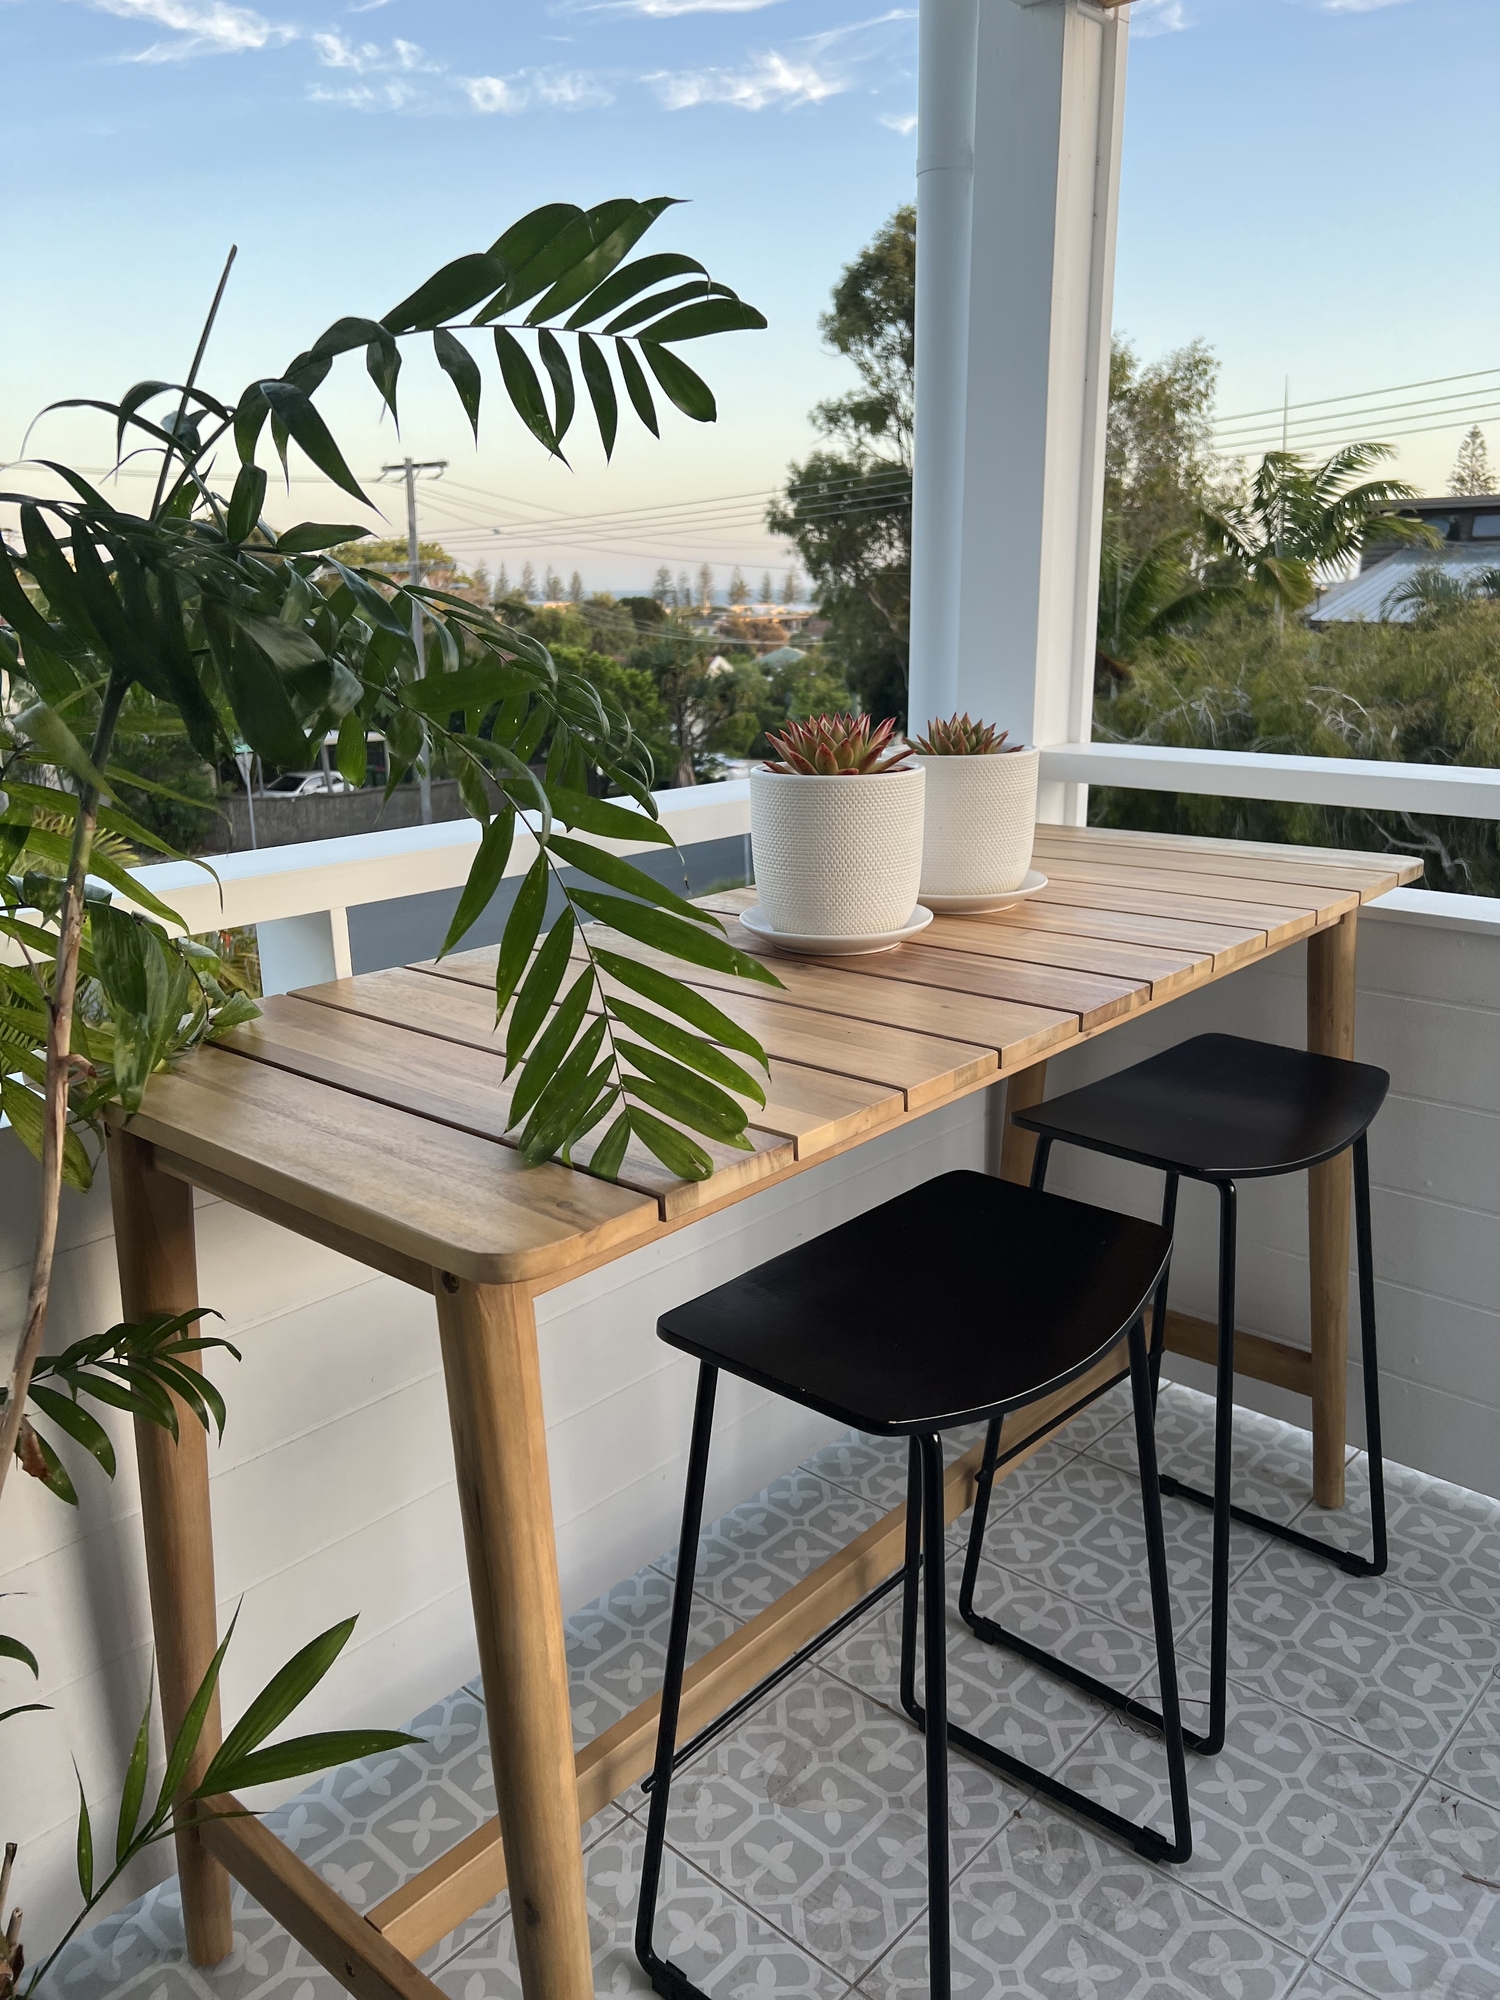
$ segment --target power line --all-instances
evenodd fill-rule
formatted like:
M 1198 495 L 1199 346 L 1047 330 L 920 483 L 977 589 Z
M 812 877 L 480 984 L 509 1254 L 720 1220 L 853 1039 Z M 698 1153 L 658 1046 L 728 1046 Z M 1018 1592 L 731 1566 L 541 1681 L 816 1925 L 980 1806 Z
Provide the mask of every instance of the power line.
M 1281 416 L 1284 411 L 1322 407 L 1332 404 L 1360 400 L 1369 395 L 1389 395 L 1402 394 L 1411 389 L 1441 386 L 1450 382 L 1472 380 L 1482 376 L 1500 374 L 1500 366 L 1398 385 L 1371 392 L 1352 392 L 1346 395 L 1315 399 L 1299 403 L 1283 404 L 1228 414 L 1218 421 L 1227 424 L 1258 416 Z

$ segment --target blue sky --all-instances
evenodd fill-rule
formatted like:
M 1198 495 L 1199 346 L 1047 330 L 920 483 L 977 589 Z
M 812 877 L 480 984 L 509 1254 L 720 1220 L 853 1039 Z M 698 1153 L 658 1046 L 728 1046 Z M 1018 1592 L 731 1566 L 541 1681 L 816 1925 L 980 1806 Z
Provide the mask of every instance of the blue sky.
M 380 313 L 440 262 L 483 245 L 539 201 L 669 193 L 686 198 L 651 238 L 690 251 L 768 314 L 771 329 L 698 349 L 720 398 L 721 422 L 707 430 L 673 419 L 660 443 L 633 435 L 607 472 L 596 449 L 556 468 L 492 403 L 477 453 L 456 404 L 423 360 L 408 368 L 399 445 L 353 367 L 325 404 L 361 473 L 401 453 L 450 460 L 449 476 L 424 492 L 424 520 L 468 556 L 578 566 L 591 587 L 640 585 L 658 563 L 783 568 L 785 557 L 756 527 L 757 499 L 809 443 L 806 408 L 845 379 L 817 342 L 816 319 L 840 266 L 913 186 L 916 10 L 829 0 L 367 0 L 0 0 L 7 241 L 0 453 L 14 455 L 33 411 L 55 395 L 117 392 L 136 377 L 180 371 L 229 242 L 240 254 L 206 373 L 227 392 L 277 367 L 342 311 Z M 1136 0 L 1115 322 L 1147 356 L 1199 335 L 1221 355 L 1223 412 L 1300 402 L 1500 365 L 1491 220 L 1500 30 L 1492 0 Z M 673 505 L 743 495 L 704 518 L 559 531 L 516 525 L 551 515 Z M 1453 429 L 1402 440 L 1402 470 L 1424 488 L 1442 487 L 1457 437 Z M 103 465 L 105 435 L 71 416 L 50 419 L 31 447 Z M 300 483 L 278 509 L 284 519 L 329 512 L 327 492 Z M 473 530 L 502 522 L 504 543 Z

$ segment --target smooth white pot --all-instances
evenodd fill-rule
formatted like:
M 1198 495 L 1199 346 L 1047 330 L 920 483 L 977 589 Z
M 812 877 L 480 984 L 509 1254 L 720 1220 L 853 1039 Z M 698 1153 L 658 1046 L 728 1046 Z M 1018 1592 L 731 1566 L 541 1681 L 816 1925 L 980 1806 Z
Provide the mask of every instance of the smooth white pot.
M 1034 838 L 1040 750 L 1030 749 L 975 756 L 922 756 L 915 759 L 926 775 L 924 840 L 920 893 L 940 896 L 984 896 L 1018 888 L 1030 868 Z
M 808 776 L 756 769 L 750 775 L 753 856 L 760 903 L 773 929 L 788 935 L 841 936 L 899 930 L 912 918 L 922 874 L 924 775 L 919 768 L 869 775 Z

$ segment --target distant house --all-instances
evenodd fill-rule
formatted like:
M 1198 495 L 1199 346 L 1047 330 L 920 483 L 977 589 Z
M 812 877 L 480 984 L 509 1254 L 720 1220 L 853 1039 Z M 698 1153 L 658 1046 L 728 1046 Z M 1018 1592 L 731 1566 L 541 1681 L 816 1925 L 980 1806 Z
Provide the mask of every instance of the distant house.
M 1360 570 L 1354 577 L 1331 585 L 1305 614 L 1312 625 L 1361 621 L 1412 622 L 1417 607 L 1391 601 L 1418 570 L 1440 568 L 1459 577 L 1474 577 L 1500 567 L 1500 494 L 1417 500 L 1397 509 L 1400 518 L 1422 520 L 1443 540 L 1433 547 L 1374 540 L 1362 553 Z

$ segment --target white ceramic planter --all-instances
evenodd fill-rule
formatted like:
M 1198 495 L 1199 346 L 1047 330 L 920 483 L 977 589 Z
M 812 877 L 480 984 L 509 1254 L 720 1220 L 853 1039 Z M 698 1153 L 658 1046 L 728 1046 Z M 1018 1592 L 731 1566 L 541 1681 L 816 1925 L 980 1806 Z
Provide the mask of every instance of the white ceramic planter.
M 988 896 L 1019 887 L 1030 868 L 1035 828 L 1040 750 L 1034 748 L 979 756 L 920 756 L 914 760 L 926 776 L 923 860 L 919 894 L 939 896 Z
M 913 916 L 922 874 L 924 774 L 919 768 L 868 775 L 813 776 L 772 772 L 758 767 L 750 775 L 753 854 L 759 902 L 774 930 L 794 936 L 840 936 L 900 930 Z

